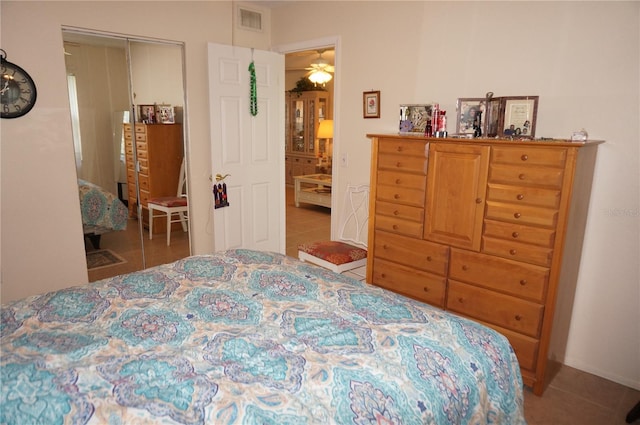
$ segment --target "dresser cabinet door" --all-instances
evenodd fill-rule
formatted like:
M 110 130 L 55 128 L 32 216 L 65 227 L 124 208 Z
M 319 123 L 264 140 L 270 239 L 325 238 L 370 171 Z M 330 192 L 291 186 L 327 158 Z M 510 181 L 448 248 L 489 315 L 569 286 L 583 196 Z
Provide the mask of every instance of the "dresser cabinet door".
M 424 238 L 428 240 L 477 251 L 480 249 L 490 148 L 486 146 L 443 144 L 432 144 L 429 151 Z

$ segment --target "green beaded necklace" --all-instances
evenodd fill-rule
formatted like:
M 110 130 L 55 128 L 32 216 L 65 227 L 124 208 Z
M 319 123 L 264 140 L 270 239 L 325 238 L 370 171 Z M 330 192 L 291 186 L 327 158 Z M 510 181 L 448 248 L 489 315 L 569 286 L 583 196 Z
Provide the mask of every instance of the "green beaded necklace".
M 255 66 L 253 60 L 250 64 L 248 69 L 250 73 L 250 112 L 252 116 L 256 116 L 258 112 L 257 97 L 256 79 Z

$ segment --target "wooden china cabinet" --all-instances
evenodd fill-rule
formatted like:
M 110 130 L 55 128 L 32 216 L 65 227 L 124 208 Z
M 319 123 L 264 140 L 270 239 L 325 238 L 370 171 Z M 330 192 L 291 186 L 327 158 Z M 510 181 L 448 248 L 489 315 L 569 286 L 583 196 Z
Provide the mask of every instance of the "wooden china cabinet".
M 368 244 L 367 282 L 377 285 L 478 321 L 497 330 L 508 338 L 519 360 L 524 382 L 538 395 L 542 394 L 556 303 L 559 295 L 572 298 L 578 271 L 598 141 L 574 142 L 563 140 L 533 141 L 515 141 L 491 139 L 436 139 L 403 135 L 367 135 L 372 141 L 371 187 Z
M 316 136 L 319 124 L 322 120 L 331 118 L 329 107 L 329 93 L 325 91 L 308 91 L 304 92 L 286 92 L 286 132 L 285 155 L 286 184 L 293 185 L 295 176 L 315 174 L 318 172 L 316 168 L 319 158 L 323 151 L 322 141 L 318 141 Z

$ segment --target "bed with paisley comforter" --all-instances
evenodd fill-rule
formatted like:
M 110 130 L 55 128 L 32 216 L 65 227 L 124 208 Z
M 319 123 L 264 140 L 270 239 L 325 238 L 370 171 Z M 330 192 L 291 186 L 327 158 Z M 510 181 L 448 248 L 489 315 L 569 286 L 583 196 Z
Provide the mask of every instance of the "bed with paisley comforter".
M 105 233 L 113 231 L 125 230 L 127 226 L 128 214 L 128 208 L 124 204 L 116 195 L 93 183 L 78 178 L 79 194 L 84 235 L 88 237 L 95 248 L 98 249 L 100 242 L 100 236 Z
M 246 250 L 234 250 L 216 254 L 192 256 L 176 262 L 2 305 L 0 423 L 5 424 L 177 424 L 524 424 L 522 383 L 517 360 L 506 338 L 487 327 L 385 290 L 279 254 Z

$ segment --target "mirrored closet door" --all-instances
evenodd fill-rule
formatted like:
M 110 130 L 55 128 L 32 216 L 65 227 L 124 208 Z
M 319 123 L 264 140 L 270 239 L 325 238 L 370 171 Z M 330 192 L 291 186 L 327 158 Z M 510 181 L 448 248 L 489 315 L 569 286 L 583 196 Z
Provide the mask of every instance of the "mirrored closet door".
M 93 281 L 170 262 L 190 254 L 185 144 L 184 46 L 180 43 L 152 41 L 70 28 L 65 28 L 62 32 L 67 73 L 77 175 L 89 280 Z

